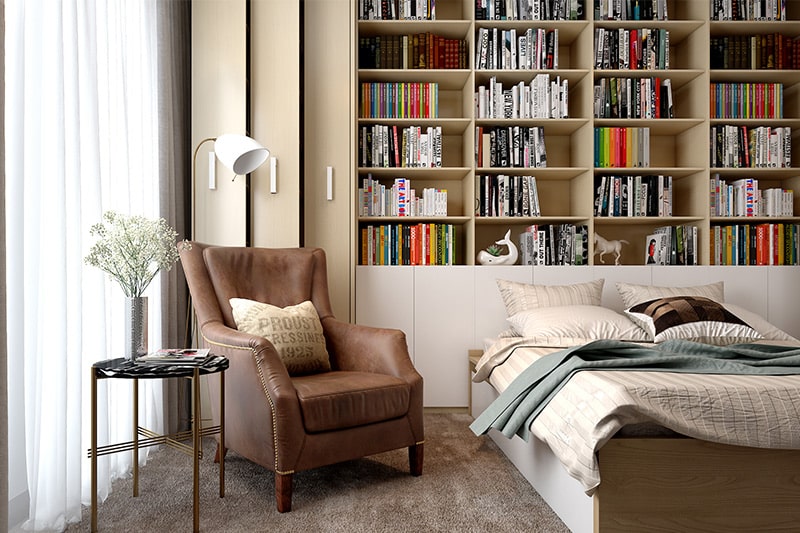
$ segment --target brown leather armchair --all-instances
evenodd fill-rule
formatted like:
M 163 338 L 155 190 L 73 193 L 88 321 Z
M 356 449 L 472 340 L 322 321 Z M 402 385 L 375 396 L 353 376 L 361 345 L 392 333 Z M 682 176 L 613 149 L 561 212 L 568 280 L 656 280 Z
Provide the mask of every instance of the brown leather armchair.
M 227 357 L 231 363 L 225 377 L 225 442 L 217 448 L 217 459 L 229 449 L 275 472 L 276 503 L 279 512 L 291 511 L 292 473 L 408 446 L 411 475 L 421 475 L 423 462 L 423 382 L 410 361 L 403 331 L 368 327 L 340 321 L 333 316 L 329 299 L 325 251 L 308 248 L 276 249 L 210 246 L 192 241 L 191 247 L 180 245 L 181 262 L 184 269 L 203 342 L 215 353 Z M 283 307 L 311 300 L 322 324 L 332 371 L 295 377 L 290 376 L 270 340 L 236 330 L 229 298 L 244 298 Z M 218 380 L 208 380 L 212 394 L 218 394 Z M 212 416 L 219 421 L 218 405 L 212 401 Z

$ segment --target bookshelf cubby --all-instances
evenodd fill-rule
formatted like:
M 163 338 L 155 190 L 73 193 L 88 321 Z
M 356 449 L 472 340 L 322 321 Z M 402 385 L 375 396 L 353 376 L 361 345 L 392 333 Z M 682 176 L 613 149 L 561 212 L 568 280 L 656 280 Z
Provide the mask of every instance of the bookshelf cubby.
M 356 65 L 354 89 L 360 92 L 364 83 L 397 84 L 436 83 L 438 116 L 422 118 L 370 118 L 361 114 L 362 95 L 356 95 L 358 113 L 353 122 L 357 144 L 353 199 L 367 177 L 390 188 L 397 177 L 407 178 L 420 194 L 423 188 L 447 189 L 447 213 L 433 216 L 366 216 L 354 208 L 356 264 L 362 265 L 362 231 L 382 225 L 453 225 L 455 249 L 450 265 L 475 265 L 478 252 L 489 247 L 510 229 L 515 243 L 528 226 L 571 224 L 588 227 L 588 265 L 600 265 L 594 253 L 594 235 L 627 241 L 621 263 L 640 266 L 645 256 L 646 237 L 662 226 L 697 226 L 697 265 L 719 264 L 714 246 L 722 226 L 769 224 L 792 226 L 800 224 L 800 146 L 792 146 L 787 167 L 720 166 L 711 161 L 711 134 L 725 124 L 743 129 L 786 128 L 792 141 L 800 137 L 800 72 L 796 58 L 800 58 L 800 0 L 785 0 L 784 20 L 728 20 L 727 12 L 714 10 L 726 0 L 666 0 L 666 20 L 623 20 L 599 14 L 600 0 L 575 2 L 584 9 L 578 20 L 510 20 L 482 18 L 477 0 L 435 0 L 435 13 L 430 20 L 366 20 L 356 8 L 356 43 L 384 36 L 436 35 L 464 43 L 462 68 L 409 68 L 375 68 L 372 61 Z M 496 80 L 504 89 L 527 84 L 541 73 L 566 82 L 568 89 L 568 116 L 564 118 L 483 118 L 477 111 L 476 95 Z M 362 133 L 378 123 L 402 130 L 411 126 L 442 128 L 441 167 L 373 167 L 362 165 Z M 610 214 L 596 211 L 597 184 L 606 176 L 651 176 L 670 176 L 672 216 Z M 595 87 L 614 79 L 633 84 L 650 79 L 671 80 L 672 115 L 659 118 L 628 118 L 624 115 L 595 116 Z M 557 69 L 482 68 L 480 35 L 523 36 L 529 29 L 547 36 L 557 31 Z M 712 212 L 710 188 L 716 177 L 728 182 L 753 177 L 761 190 L 779 188 L 793 191 L 794 206 L 789 215 L 719 216 Z M 599 29 L 612 35 L 638 35 L 645 29 L 662 38 L 668 35 L 668 68 L 612 68 L 596 62 Z M 761 118 L 718 118 L 713 109 L 712 84 L 744 85 L 757 83 L 781 84 L 782 114 Z M 540 216 L 487 216 L 480 206 L 480 181 L 497 176 L 535 176 L 540 207 Z M 544 133 L 545 167 L 490 166 L 477 152 L 486 146 L 485 131 L 541 128 Z M 596 129 L 648 130 L 650 150 L 648 166 L 596 165 L 595 156 Z M 766 42 L 769 34 L 784 47 L 768 63 L 767 56 L 747 48 L 746 43 Z M 728 63 L 723 63 L 719 43 L 730 44 Z M 733 53 L 748 54 L 749 60 L 734 59 Z M 497 46 L 505 50 L 505 39 L 498 37 Z M 751 2 L 739 0 L 737 6 L 747 7 Z

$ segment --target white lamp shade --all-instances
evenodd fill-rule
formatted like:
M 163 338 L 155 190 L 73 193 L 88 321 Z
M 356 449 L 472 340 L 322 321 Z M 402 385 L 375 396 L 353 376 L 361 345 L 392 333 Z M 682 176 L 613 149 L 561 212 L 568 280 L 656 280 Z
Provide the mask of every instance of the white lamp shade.
M 237 175 L 245 175 L 255 170 L 265 162 L 269 155 L 269 151 L 255 140 L 249 137 L 237 134 L 223 134 L 216 138 L 214 149 L 217 157 L 225 166 L 233 171 Z

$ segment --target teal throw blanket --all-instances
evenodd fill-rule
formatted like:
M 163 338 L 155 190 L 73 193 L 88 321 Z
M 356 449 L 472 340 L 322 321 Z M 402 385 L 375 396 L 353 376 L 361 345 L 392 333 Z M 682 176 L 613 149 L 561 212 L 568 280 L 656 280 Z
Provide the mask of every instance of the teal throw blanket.
M 582 370 L 638 370 L 714 374 L 739 374 L 790 375 L 800 373 L 800 348 L 796 347 L 759 344 L 741 344 L 725 346 L 716 346 L 681 340 L 673 340 L 651 346 L 645 346 L 613 340 L 599 340 L 551 354 L 541 358 L 525 369 L 489 407 L 475 419 L 469 428 L 477 435 L 482 435 L 494 427 L 510 439 L 516 434 L 525 440 L 529 440 L 531 423 L 552 398 L 575 372 Z

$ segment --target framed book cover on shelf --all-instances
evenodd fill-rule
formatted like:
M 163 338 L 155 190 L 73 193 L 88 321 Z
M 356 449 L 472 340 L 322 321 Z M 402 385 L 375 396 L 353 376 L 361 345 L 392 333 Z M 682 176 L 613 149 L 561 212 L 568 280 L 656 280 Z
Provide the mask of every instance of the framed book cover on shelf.
M 664 265 L 669 264 L 668 260 L 669 252 L 669 235 L 662 233 L 651 234 L 646 237 L 645 248 L 645 265 Z

